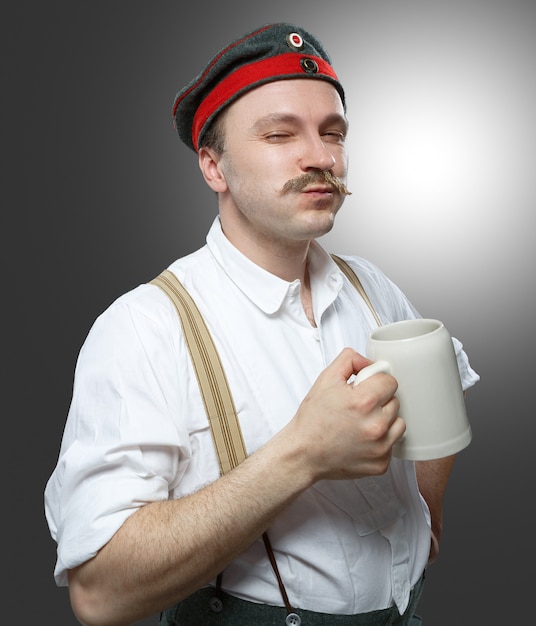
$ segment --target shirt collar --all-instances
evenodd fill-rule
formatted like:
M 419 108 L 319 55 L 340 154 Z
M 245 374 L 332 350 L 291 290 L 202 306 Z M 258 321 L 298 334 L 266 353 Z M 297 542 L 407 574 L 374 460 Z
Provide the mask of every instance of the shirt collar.
M 233 246 L 223 233 L 220 222 L 219 217 L 216 217 L 207 235 L 207 245 L 211 253 L 232 282 L 255 304 L 267 314 L 272 314 L 280 309 L 289 293 L 299 281 L 288 282 L 270 273 L 254 263 Z M 324 304 L 330 304 L 340 291 L 343 282 L 342 273 L 326 251 L 322 248 L 318 242 L 312 241 L 309 252 L 309 263 L 311 286 L 314 298 L 328 299 Z

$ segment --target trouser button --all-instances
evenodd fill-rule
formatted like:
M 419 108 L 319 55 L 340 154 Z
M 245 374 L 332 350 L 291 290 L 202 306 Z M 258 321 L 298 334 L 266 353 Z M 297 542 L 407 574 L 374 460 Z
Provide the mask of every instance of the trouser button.
M 223 604 L 220 598 L 214 596 L 210 598 L 209 602 L 209 606 L 212 611 L 216 613 L 217 613 L 221 612 L 223 608 Z

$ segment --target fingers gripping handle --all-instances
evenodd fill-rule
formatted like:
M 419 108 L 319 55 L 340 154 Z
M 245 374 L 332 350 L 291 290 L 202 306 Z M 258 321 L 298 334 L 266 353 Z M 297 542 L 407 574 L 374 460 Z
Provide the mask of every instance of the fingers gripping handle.
M 386 361 L 379 360 L 365 367 L 359 371 L 354 380 L 353 385 L 356 386 L 363 381 L 373 375 L 379 373 L 392 374 L 391 368 L 388 362 Z

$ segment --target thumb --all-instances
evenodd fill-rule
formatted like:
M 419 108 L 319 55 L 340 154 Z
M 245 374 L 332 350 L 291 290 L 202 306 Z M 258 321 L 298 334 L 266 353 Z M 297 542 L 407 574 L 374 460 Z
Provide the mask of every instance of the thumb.
M 344 348 L 327 368 L 333 375 L 342 382 L 348 383 L 347 382 L 351 376 L 357 373 L 366 366 L 371 364 L 371 361 L 356 351 L 350 348 Z

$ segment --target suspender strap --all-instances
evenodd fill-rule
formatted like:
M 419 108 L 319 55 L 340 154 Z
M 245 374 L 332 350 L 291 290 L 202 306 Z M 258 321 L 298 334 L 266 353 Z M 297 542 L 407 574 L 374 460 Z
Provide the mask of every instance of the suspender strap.
M 359 279 L 355 273 L 345 261 L 336 255 L 332 254 L 331 256 L 336 263 L 360 294 L 368 306 L 378 325 L 381 326 L 381 321 Z
M 172 272 L 165 270 L 151 282 L 161 288 L 171 299 L 178 313 L 197 377 L 215 445 L 222 474 L 226 473 L 245 459 L 247 455 L 233 400 L 220 358 L 204 320 L 191 296 Z
M 159 287 L 170 297 L 178 313 L 201 391 L 211 430 L 220 466 L 220 475 L 224 474 L 235 467 L 247 457 L 236 410 L 222 364 L 209 331 L 194 301 L 188 292 L 174 274 L 168 270 L 165 270 L 150 283 Z M 263 539 L 270 562 L 273 568 L 288 615 L 294 616 L 275 558 L 267 532 L 263 532 Z M 221 572 L 217 579 L 216 598 L 220 595 L 222 576 Z

